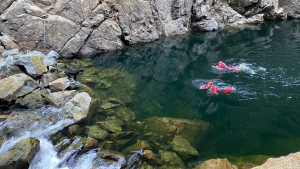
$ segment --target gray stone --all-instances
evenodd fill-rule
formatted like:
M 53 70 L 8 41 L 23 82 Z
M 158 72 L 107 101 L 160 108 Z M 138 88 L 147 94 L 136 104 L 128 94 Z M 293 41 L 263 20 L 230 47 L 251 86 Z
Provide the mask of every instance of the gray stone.
M 42 118 L 42 116 L 38 114 L 29 113 L 23 112 L 12 112 L 7 119 L 7 124 L 6 122 L 7 127 L 16 129 L 17 128 L 22 128 L 29 127 L 33 125 L 35 124 L 33 123 L 39 122 Z
M 15 55 L 21 55 L 22 53 L 18 50 L 20 49 L 14 49 L 10 50 L 5 50 L 2 54 L 2 56 L 6 57 L 12 55 L 12 56 Z
M 18 97 L 23 96 L 29 93 L 30 93 L 38 87 L 38 85 L 32 78 L 25 74 L 21 73 L 0 80 L 0 99 L 3 99 L 7 101 L 16 100 Z
M 20 102 L 21 105 L 26 107 L 30 109 L 36 109 L 41 107 L 45 104 L 44 103 L 42 96 L 37 92 L 33 92 L 29 94 L 24 97 Z
M 44 58 L 44 62 L 45 66 L 52 66 L 57 64 L 57 60 L 59 55 L 56 51 L 50 51 L 47 55 L 45 59 Z
M 57 76 L 53 74 L 48 72 L 48 73 L 42 75 L 40 80 L 43 84 L 44 88 L 45 87 L 49 86 L 49 82 L 50 83 L 57 79 Z
M 53 81 L 50 83 L 49 84 L 51 92 L 63 91 L 67 89 L 70 85 L 70 79 L 69 81 L 68 77 L 63 77 L 65 78 L 60 78 L 54 81 Z
M 69 89 L 76 89 L 80 87 L 81 83 L 77 81 L 76 81 L 72 78 L 71 77 L 70 82 Z
M 77 93 L 75 90 L 70 90 L 72 91 L 64 91 L 56 92 L 48 94 L 45 95 L 46 101 L 49 104 L 53 106 L 58 108 L 62 108 L 66 103 L 74 97 Z
M 19 49 L 19 46 L 7 35 L 2 35 L 4 36 L 0 36 L 0 42 L 4 45 L 6 50 Z
M 75 95 L 70 101 L 66 103 L 62 109 L 62 117 L 65 119 L 70 118 L 76 120 L 74 121 L 79 121 L 87 116 L 87 114 L 88 114 L 91 101 L 91 98 L 88 93 L 84 92 L 83 92 Z
M 2 60 L 0 58 L 0 79 L 6 78 L 13 75 L 20 73 L 22 73 L 22 72 L 19 68 L 18 66 L 13 64 L 13 56 L 9 55 L 6 59 Z

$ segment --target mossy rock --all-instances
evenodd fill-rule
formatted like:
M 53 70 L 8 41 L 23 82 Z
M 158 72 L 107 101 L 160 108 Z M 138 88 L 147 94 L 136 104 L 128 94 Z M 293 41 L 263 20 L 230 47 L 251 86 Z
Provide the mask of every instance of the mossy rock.
M 101 128 L 101 127 L 97 125 L 92 125 L 94 126 L 86 126 L 87 130 L 87 133 L 88 137 L 94 138 L 96 139 L 103 140 L 110 134 L 105 130 Z

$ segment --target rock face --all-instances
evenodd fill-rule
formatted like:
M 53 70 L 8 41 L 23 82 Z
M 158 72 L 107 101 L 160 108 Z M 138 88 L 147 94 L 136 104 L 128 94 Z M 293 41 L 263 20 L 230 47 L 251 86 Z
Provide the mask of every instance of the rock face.
M 237 167 L 233 165 L 225 158 L 226 159 L 214 159 L 208 160 L 202 163 L 198 166 L 193 169 L 238 169 Z
M 5 34 L 11 37 L 2 36 L 0 39 L 6 48 L 19 48 L 24 51 L 29 50 L 29 51 L 36 50 L 46 52 L 53 50 L 57 51 L 61 54 L 60 57 L 71 57 L 79 55 L 89 55 L 121 49 L 124 45 L 131 45 L 139 43 L 148 42 L 167 36 L 179 34 L 184 34 L 193 29 L 205 31 L 212 31 L 222 29 L 226 27 L 235 27 L 240 25 L 261 23 L 266 19 L 272 19 L 299 18 L 299 2 L 294 0 L 194 0 L 151 0 L 147 1 L 139 0 L 117 0 L 113 1 L 105 0 L 101 1 L 97 0 L 89 0 L 85 1 L 79 0 L 68 1 L 62 0 L 34 0 L 30 1 L 26 0 L 7 0 L 0 3 L 0 18 L 4 21 L 0 23 L 0 30 Z M 263 15 L 263 17 L 256 17 L 255 21 L 249 18 L 259 14 Z
M 32 138 L 26 138 L 28 139 L 23 139 L 21 140 L 13 146 L 10 150 L 5 153 L 0 155 L 0 168 L 12 169 L 19 168 L 23 169 L 28 168 L 30 163 L 36 154 L 40 149 L 40 142 L 38 139 Z
M 286 169 L 295 169 L 300 168 L 300 152 L 296 152 L 298 153 L 294 153 L 287 155 L 289 156 L 285 156 L 277 158 L 270 158 L 263 164 L 260 166 L 252 168 L 254 169 L 271 169 L 275 168 Z
M 82 92 L 75 95 L 70 101 L 66 103 L 62 110 L 62 114 L 63 118 L 70 118 L 76 120 L 74 121 L 78 121 L 86 117 L 89 111 L 89 109 L 91 101 L 91 97 L 86 92 Z
M 23 96 L 31 92 L 38 87 L 38 84 L 30 77 L 25 74 L 21 73 L 22 74 L 17 74 L 4 79 L 0 80 L 0 99 L 6 100 L 7 101 L 16 100 L 18 97 Z
M 0 38 L 0 42 L 4 45 L 6 50 L 19 49 L 19 46 L 7 35 L 2 36 Z

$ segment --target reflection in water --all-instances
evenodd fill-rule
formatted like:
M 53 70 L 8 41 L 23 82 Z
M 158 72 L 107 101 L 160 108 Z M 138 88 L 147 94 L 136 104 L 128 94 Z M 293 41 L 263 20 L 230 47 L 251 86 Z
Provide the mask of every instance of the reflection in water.
M 203 143 L 197 148 L 203 157 L 215 154 L 226 154 L 236 156 L 258 154 L 278 156 L 297 151 L 300 143 L 292 142 L 293 146 L 287 148 L 285 143 L 279 143 L 275 140 L 282 139 L 296 138 L 300 137 L 299 128 L 299 91 L 300 78 L 297 70 L 300 62 L 298 55 L 300 51 L 300 43 L 295 43 L 300 40 L 299 28 L 300 24 L 296 21 L 289 21 L 285 22 L 273 22 L 241 31 L 232 29 L 221 32 L 203 33 L 193 33 L 183 36 L 172 37 L 150 43 L 137 46 L 119 52 L 101 55 L 93 58 L 94 66 L 103 69 L 109 67 L 117 68 L 135 75 L 137 83 L 135 94 L 135 101 L 131 108 L 140 113 L 139 119 L 154 116 L 164 116 L 177 118 L 200 119 L 211 123 L 212 127 Z M 232 86 L 236 88 L 235 92 L 212 97 L 207 96 L 205 90 L 198 90 L 199 86 L 207 83 L 212 80 L 219 87 Z M 232 65 L 243 65 L 243 71 L 218 75 L 211 71 L 211 65 L 216 65 L 219 60 Z M 273 143 L 278 148 L 272 148 Z

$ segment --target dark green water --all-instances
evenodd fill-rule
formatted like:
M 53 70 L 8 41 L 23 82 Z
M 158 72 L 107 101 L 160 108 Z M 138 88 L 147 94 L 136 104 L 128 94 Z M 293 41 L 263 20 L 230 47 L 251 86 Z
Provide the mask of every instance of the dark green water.
M 129 107 L 138 113 L 138 120 L 154 116 L 192 119 L 200 119 L 211 123 L 211 127 L 206 136 L 204 141 L 196 147 L 202 157 L 212 157 L 218 154 L 236 157 L 250 155 L 258 155 L 279 156 L 294 152 L 300 151 L 300 78 L 299 74 L 300 58 L 300 22 L 294 20 L 285 22 L 272 22 L 242 30 L 228 30 L 220 32 L 206 33 L 191 33 L 187 35 L 172 37 L 146 44 L 135 46 L 122 51 L 93 57 L 93 66 L 100 68 L 116 68 L 134 75 L 137 83 L 134 95 L 134 101 Z M 231 65 L 244 64 L 248 70 L 243 72 L 219 75 L 211 69 L 211 65 L 216 65 L 219 60 Z M 237 89 L 234 93 L 222 94 L 212 97 L 207 95 L 206 91 L 197 89 L 209 81 L 213 81 L 215 85 L 220 87 L 233 86 Z

